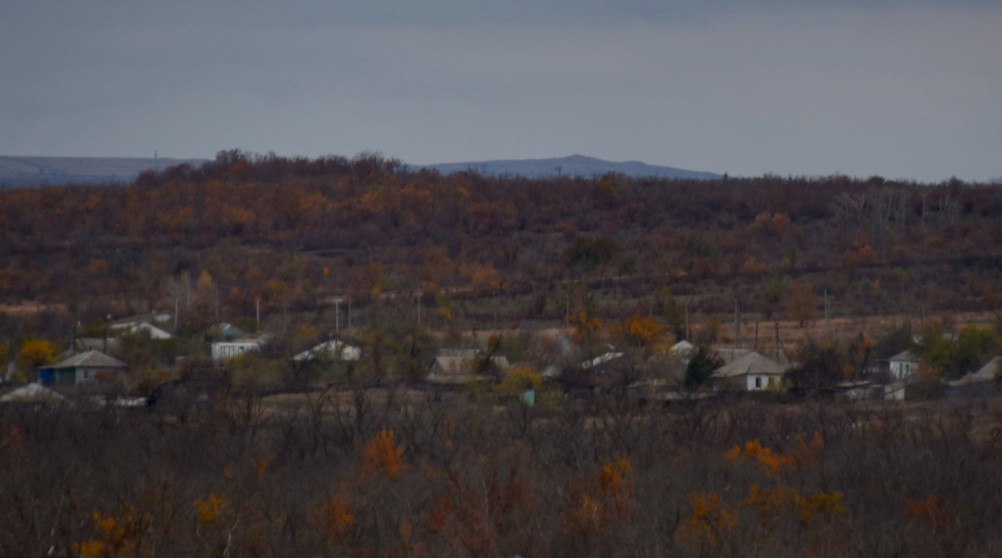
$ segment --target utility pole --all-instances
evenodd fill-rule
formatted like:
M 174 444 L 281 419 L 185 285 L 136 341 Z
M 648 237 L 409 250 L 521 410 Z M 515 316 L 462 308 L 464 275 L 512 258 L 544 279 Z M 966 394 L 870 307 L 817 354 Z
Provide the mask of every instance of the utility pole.
M 781 347 L 780 343 L 779 322 L 777 319 L 774 323 L 775 327 L 775 341 L 776 345 L 775 352 L 775 358 L 778 362 L 780 355 Z
M 735 333 L 735 348 L 740 349 L 741 345 L 740 336 L 739 313 L 739 304 L 737 300 L 735 302 L 735 319 L 734 323 Z
M 106 315 L 104 323 L 103 338 L 103 348 L 102 352 L 107 353 L 108 349 L 107 347 L 108 343 L 108 323 L 110 320 L 110 315 Z
M 831 335 L 830 312 L 830 307 L 827 290 L 826 288 L 824 291 L 824 302 L 826 325 L 826 335 L 830 337 Z
M 688 299 L 686 299 L 685 306 L 685 330 L 686 340 L 689 341 L 691 340 L 689 326 L 689 316 L 688 303 Z
M 339 310 L 340 298 L 335 299 L 335 334 L 339 333 Z

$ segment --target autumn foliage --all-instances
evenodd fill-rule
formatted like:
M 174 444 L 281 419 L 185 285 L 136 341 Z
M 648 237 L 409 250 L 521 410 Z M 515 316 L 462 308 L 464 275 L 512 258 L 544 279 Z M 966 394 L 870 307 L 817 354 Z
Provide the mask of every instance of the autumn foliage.
M 364 476 L 370 474 L 383 476 L 392 480 L 399 476 L 402 465 L 401 459 L 403 448 L 395 444 L 395 436 L 393 430 L 382 430 L 366 444 L 363 453 L 363 461 L 361 472 Z
M 812 178 L 768 176 L 711 181 L 644 179 L 610 176 L 591 179 L 486 177 L 470 172 L 447 175 L 407 168 L 402 162 L 372 154 L 312 159 L 255 155 L 232 150 L 199 167 L 185 165 L 145 173 L 132 185 L 0 189 L 0 243 L 11 257 L 0 263 L 0 301 L 40 303 L 87 322 L 107 315 L 180 306 L 191 327 L 214 316 L 217 306 L 225 314 L 252 317 L 260 302 L 264 310 L 308 310 L 325 297 L 354 293 L 357 309 L 388 293 L 416 290 L 427 284 L 479 299 L 505 294 L 524 298 L 506 311 L 513 318 L 540 317 L 559 322 L 568 312 L 553 290 L 570 282 L 623 289 L 628 304 L 617 305 L 612 323 L 637 313 L 636 304 L 667 280 L 686 292 L 700 292 L 700 311 L 727 312 L 740 292 L 744 311 L 769 312 L 776 304 L 764 293 L 739 289 L 742 283 L 760 275 L 780 274 L 793 284 L 787 309 L 792 320 L 809 321 L 817 314 L 817 297 L 823 288 L 852 312 L 910 311 L 914 298 L 922 298 L 928 309 L 958 310 L 997 306 L 999 276 L 988 247 L 1002 244 L 1002 228 L 993 216 L 1002 211 L 1002 195 L 996 185 L 947 183 L 921 186 L 907 182 L 855 180 L 842 176 Z M 211 275 L 213 288 L 197 294 L 165 287 L 186 277 L 192 290 Z M 886 287 L 911 296 L 883 297 Z M 455 319 L 455 308 L 442 309 L 446 322 Z
M 9 500 L 0 511 L 0 544 L 15 555 L 71 554 L 81 556 L 218 556 L 222 555 L 485 556 L 628 556 L 662 554 L 676 556 L 761 555 L 842 557 L 856 550 L 872 555 L 891 544 L 915 556 L 982 555 L 1000 541 L 993 520 L 1002 510 L 993 489 L 1002 450 L 991 430 L 999 419 L 967 410 L 929 407 L 929 413 L 844 406 L 705 404 L 669 409 L 609 405 L 520 412 L 518 407 L 492 408 L 455 399 L 422 402 L 412 399 L 405 405 L 372 410 L 371 422 L 345 424 L 332 406 L 318 407 L 324 420 L 314 423 L 305 412 L 269 411 L 262 415 L 239 415 L 234 405 L 184 423 L 146 411 L 113 419 L 112 411 L 68 415 L 64 408 L 51 411 L 5 410 L 0 416 L 0 487 Z M 957 482 L 956 470 L 969 468 L 981 486 Z M 873 473 L 894 469 L 893 478 Z

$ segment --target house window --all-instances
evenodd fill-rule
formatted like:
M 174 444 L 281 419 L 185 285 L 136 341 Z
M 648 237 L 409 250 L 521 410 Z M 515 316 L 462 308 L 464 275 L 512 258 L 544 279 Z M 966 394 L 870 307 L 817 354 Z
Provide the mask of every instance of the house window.
M 755 377 L 755 388 L 757 389 L 761 389 L 762 385 L 761 383 L 762 379 L 761 377 Z

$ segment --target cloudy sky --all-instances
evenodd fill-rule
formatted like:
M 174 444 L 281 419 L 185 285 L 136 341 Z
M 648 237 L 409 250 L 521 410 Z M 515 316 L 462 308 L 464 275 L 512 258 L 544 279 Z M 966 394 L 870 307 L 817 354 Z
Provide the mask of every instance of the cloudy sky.
M 376 151 L 414 164 L 585 155 L 741 175 L 873 175 L 935 182 L 954 175 L 966 180 L 990 180 L 1002 175 L 1002 1 L 982 0 L 447 0 L 286 1 L 0 0 L 0 155 L 107 156 L 213 157 L 221 149 L 308 156 Z

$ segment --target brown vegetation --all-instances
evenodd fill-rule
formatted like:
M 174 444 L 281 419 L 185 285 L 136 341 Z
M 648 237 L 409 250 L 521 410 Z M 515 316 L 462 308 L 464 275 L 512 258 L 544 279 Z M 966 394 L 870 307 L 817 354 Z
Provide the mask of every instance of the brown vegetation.
M 264 411 L 259 402 L 226 400 L 183 423 L 159 411 L 88 410 L 67 405 L 47 409 L 5 408 L 0 416 L 0 488 L 6 499 L 0 515 L 0 550 L 4 555 L 157 556 L 722 556 L 770 555 L 779 556 L 991 556 L 1002 546 L 995 520 L 1002 511 L 994 479 L 1000 478 L 999 416 L 963 406 L 872 407 L 829 405 L 695 404 L 671 409 L 638 407 L 610 401 L 583 407 L 576 403 L 545 411 L 416 399 L 371 409 L 371 421 L 348 420 L 321 397 L 314 412 Z
M 1000 303 L 1002 226 L 1002 188 L 957 182 L 922 186 L 874 179 L 777 177 L 701 181 L 637 179 L 611 175 L 591 180 L 566 178 L 534 179 L 409 171 L 397 161 L 367 154 L 355 158 L 289 159 L 227 151 L 199 168 L 184 165 L 142 175 L 135 184 L 121 187 L 51 187 L 0 191 L 0 303 L 42 305 L 64 332 L 69 324 L 152 310 L 179 310 L 182 329 L 194 332 L 220 317 L 233 321 L 251 319 L 260 307 L 265 317 L 328 309 L 329 300 L 351 301 L 360 324 L 379 319 L 377 302 L 414 302 L 413 293 L 422 292 L 427 327 L 491 328 L 500 323 L 561 322 L 591 306 L 594 316 L 609 324 L 657 309 L 661 318 L 673 307 L 672 328 L 682 329 L 681 308 L 686 305 L 695 324 L 732 311 L 737 301 L 747 319 L 785 316 L 809 326 L 820 312 L 825 291 L 835 317 L 900 314 L 918 318 L 935 312 L 998 311 Z

